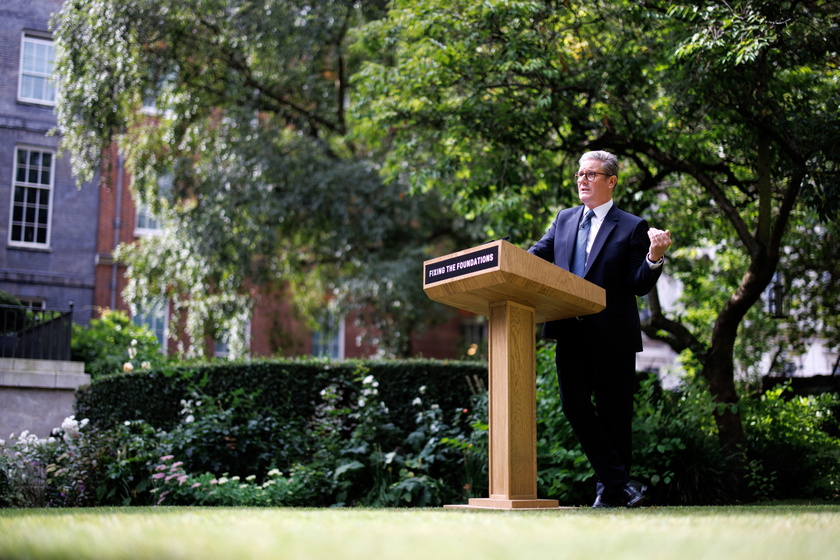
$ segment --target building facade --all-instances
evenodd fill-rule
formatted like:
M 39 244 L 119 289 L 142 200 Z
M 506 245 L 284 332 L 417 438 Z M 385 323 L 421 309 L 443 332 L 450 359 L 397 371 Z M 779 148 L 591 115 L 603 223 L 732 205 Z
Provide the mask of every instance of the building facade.
M 97 231 L 90 225 L 96 223 L 99 210 L 97 189 L 92 185 L 77 186 L 71 172 L 69 160 L 59 152 L 59 136 L 49 134 L 56 126 L 55 114 L 56 90 L 52 77 L 55 50 L 49 28 L 50 16 L 61 8 L 62 0 L 3 0 L 0 6 L 0 150 L 0 289 L 17 297 L 27 305 L 38 308 L 65 310 L 73 305 L 75 322 L 88 323 L 93 313 L 95 248 Z

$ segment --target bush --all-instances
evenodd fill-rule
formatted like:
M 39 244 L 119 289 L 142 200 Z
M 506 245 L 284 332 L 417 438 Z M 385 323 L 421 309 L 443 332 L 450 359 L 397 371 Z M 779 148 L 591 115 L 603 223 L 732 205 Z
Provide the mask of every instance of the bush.
M 732 460 L 720 449 L 716 429 L 712 420 L 712 404 L 709 392 L 698 386 L 690 386 L 681 392 L 663 392 L 656 375 L 642 375 L 636 398 L 634 425 L 634 454 L 633 477 L 646 481 L 651 502 L 663 505 L 706 505 L 730 503 L 735 500 L 737 489 L 731 474 Z
M 482 365 L 404 362 L 404 371 L 395 364 L 308 361 L 180 367 L 170 372 L 136 372 L 97 379 L 80 396 L 78 408 L 100 413 L 88 424 L 71 419 L 47 441 L 23 435 L 5 446 L 13 453 L 0 462 L 0 503 L 19 505 L 144 505 L 151 504 L 423 507 L 465 502 L 468 498 L 487 496 L 487 393 L 481 390 Z M 634 426 L 634 476 L 649 484 L 652 503 L 682 505 L 780 498 L 837 498 L 840 450 L 836 418 L 830 414 L 839 401 L 833 396 L 790 398 L 786 391 L 770 391 L 761 398 L 742 400 L 742 413 L 748 440 L 747 469 L 743 487 L 736 487 L 729 458 L 719 448 L 708 389 L 692 383 L 679 393 L 663 391 L 655 376 L 640 377 Z M 591 504 L 595 478 L 560 408 L 551 345 L 541 345 L 538 351 L 537 410 L 538 494 L 570 504 Z M 456 383 L 471 375 L 474 393 Z
M 95 429 L 115 431 L 122 423 L 142 419 L 158 432 L 158 457 L 172 455 L 186 473 L 203 473 L 213 479 L 238 477 L 241 485 L 250 476 L 255 484 L 265 484 L 267 473 L 276 469 L 323 482 L 321 490 L 306 498 L 310 505 L 353 504 L 406 506 L 440 504 L 444 500 L 460 498 L 486 486 L 486 445 L 480 461 L 476 459 L 482 445 L 474 446 L 473 424 L 486 439 L 486 404 L 476 411 L 467 380 L 486 377 L 486 367 L 473 363 L 447 363 L 424 360 L 401 362 L 369 362 L 275 361 L 180 366 L 167 372 L 133 372 L 99 378 L 77 393 L 77 416 L 89 417 Z M 186 499 L 183 492 L 169 492 L 170 499 Z M 300 496 L 300 489 L 289 496 Z
M 789 499 L 802 497 L 832 499 L 840 498 L 840 440 L 838 436 L 838 419 L 834 412 L 840 402 L 837 395 L 795 396 L 788 384 L 768 390 L 758 398 L 743 400 L 743 418 L 748 445 L 747 452 L 751 468 L 748 479 L 753 499 Z
M 323 480 L 314 480 L 305 467 L 294 468 L 287 477 L 277 469 L 271 469 L 259 482 L 256 475 L 250 475 L 245 477 L 225 475 L 217 476 L 209 472 L 197 475 L 188 473 L 184 468 L 183 462 L 174 461 L 175 456 L 167 455 L 160 458 L 151 477 L 156 487 L 151 491 L 156 497 L 156 505 L 224 506 L 249 507 L 282 506 L 292 507 L 321 505 L 316 496 L 317 490 L 325 486 Z
M 146 327 L 134 324 L 125 312 L 105 310 L 100 318 L 92 319 L 89 327 L 73 323 L 71 348 L 71 360 L 85 362 L 86 371 L 93 379 L 126 371 L 159 369 L 168 361 L 161 351 L 161 345 L 154 333 Z
M 735 458 L 721 450 L 712 413 L 714 407 L 708 389 L 700 379 L 689 383 L 678 392 L 663 391 L 656 376 L 640 374 L 633 425 L 634 451 L 631 475 L 648 485 L 650 502 L 663 505 L 709 505 L 768 499 L 837 499 L 840 495 L 840 442 L 837 418 L 833 413 L 839 403 L 836 396 L 782 398 L 791 395 L 789 388 L 772 390 L 758 397 L 744 397 L 740 404 L 747 440 L 747 471 L 740 485 L 735 470 Z M 595 479 L 590 466 L 561 410 L 554 363 L 554 344 L 540 345 L 537 352 L 538 426 L 538 486 L 540 494 L 560 499 L 564 503 L 587 504 L 592 502 Z

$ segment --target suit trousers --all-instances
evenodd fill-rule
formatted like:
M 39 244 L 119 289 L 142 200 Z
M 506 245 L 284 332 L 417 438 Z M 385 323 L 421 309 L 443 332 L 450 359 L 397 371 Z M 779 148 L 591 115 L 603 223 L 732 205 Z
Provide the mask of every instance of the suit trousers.
M 571 350 L 561 349 L 558 341 L 556 361 L 562 409 L 583 449 L 603 488 L 608 494 L 620 490 L 630 479 L 629 473 L 632 455 L 632 426 L 635 385 L 635 351 L 616 352 L 602 347 L 599 352 L 582 353 L 580 347 Z

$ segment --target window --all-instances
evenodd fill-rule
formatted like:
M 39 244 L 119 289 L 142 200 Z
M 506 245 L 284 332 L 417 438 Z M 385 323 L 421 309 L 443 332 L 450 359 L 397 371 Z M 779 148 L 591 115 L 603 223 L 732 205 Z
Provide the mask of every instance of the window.
M 22 303 L 21 304 L 29 309 L 38 310 L 42 310 L 46 309 L 46 301 L 40 298 L 36 298 L 22 297 L 18 296 L 18 300 Z
M 161 229 L 160 221 L 153 213 L 149 204 L 145 203 L 140 203 L 137 208 L 137 217 L 135 235 L 140 236 L 159 234 Z
M 16 149 L 14 183 L 12 192 L 11 215 L 9 233 L 9 245 L 44 248 L 49 247 L 50 235 L 52 187 L 54 171 L 54 154 L 48 151 L 20 147 Z
M 137 210 L 135 232 L 135 236 L 139 236 L 160 235 L 162 227 L 160 218 L 154 213 L 150 204 L 137 201 Z M 157 196 L 168 197 L 172 191 L 173 179 L 172 174 L 165 174 L 158 177 L 158 185 Z
M 231 349 L 231 331 L 228 329 L 224 329 L 217 333 L 213 345 L 213 357 L 220 358 L 234 359 L 244 357 L 241 355 L 237 356 Z M 247 356 L 250 343 L 251 324 L 248 321 L 244 326 L 244 333 L 245 337 L 244 344 L 244 355 Z
M 161 352 L 166 353 L 167 347 L 166 343 L 167 335 L 168 313 L 168 307 L 164 301 L 160 301 L 150 309 L 138 309 L 136 314 L 132 317 L 132 321 L 137 325 L 148 327 L 156 336 L 161 346 Z
M 21 48 L 20 74 L 19 85 L 19 101 L 51 105 L 55 105 L 55 84 L 52 78 L 55 54 L 55 49 L 52 40 L 24 35 Z
M 219 358 L 226 358 L 230 357 L 230 350 L 229 345 L 225 337 L 221 336 L 214 340 L 213 352 L 213 356 Z
M 316 357 L 324 357 L 334 359 L 343 359 L 344 355 L 343 341 L 344 327 L 344 321 L 331 317 L 327 320 L 322 322 L 320 329 L 312 333 L 312 347 L 311 354 Z

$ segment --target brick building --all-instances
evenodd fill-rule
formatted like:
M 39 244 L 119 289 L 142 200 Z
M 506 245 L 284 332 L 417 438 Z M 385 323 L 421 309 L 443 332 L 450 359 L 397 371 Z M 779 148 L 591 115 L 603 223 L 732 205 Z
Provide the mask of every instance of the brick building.
M 51 15 L 61 9 L 62 0 L 3 0 L 0 4 L 0 203 L 0 231 L 6 240 L 0 247 L 0 288 L 36 308 L 67 309 L 73 302 L 75 323 L 86 324 L 106 309 L 130 310 L 121 295 L 126 283 L 125 267 L 114 261 L 113 253 L 118 244 L 132 242 L 140 236 L 155 235 L 157 223 L 153 215 L 133 203 L 129 178 L 116 151 L 109 155 L 115 164 L 105 181 L 78 187 L 71 173 L 69 157 L 60 157 L 58 136 L 49 134 L 56 126 L 55 106 L 56 91 L 52 76 L 55 49 L 49 27 Z M 324 355 L 336 358 L 372 356 L 377 350 L 362 340 L 350 317 L 319 332 L 311 332 L 293 317 L 283 293 L 258 293 L 249 338 L 251 355 Z M 453 321 L 413 344 L 419 356 L 450 358 L 462 357 L 477 332 L 472 318 L 467 317 L 463 333 L 460 316 L 453 312 Z M 132 319 L 155 330 L 167 350 L 174 351 L 173 341 L 168 338 L 167 302 L 163 302 L 155 309 L 143 310 Z M 209 354 L 225 355 L 224 345 L 208 340 Z
M 314 332 L 297 319 L 291 309 L 287 295 L 280 291 L 261 290 L 255 293 L 254 314 L 251 318 L 248 336 L 250 355 L 255 356 L 290 356 L 317 355 L 340 359 L 376 356 L 377 348 L 363 337 L 352 316 Z M 97 220 L 97 238 L 94 309 L 131 310 L 121 296 L 127 282 L 124 266 L 114 260 L 113 251 L 120 243 L 131 243 L 142 236 L 155 235 L 158 226 L 154 217 L 143 208 L 138 208 L 131 193 L 131 177 L 123 167 L 120 155 L 115 151 L 111 153 L 112 171 L 99 188 L 99 214 Z M 465 358 L 473 345 L 482 349 L 486 343 L 486 325 L 482 318 L 453 310 L 450 321 L 411 341 L 417 356 L 446 359 Z M 170 334 L 167 306 L 162 302 L 157 308 L 140 313 L 133 318 L 135 322 L 146 324 L 157 333 L 164 347 L 171 352 L 175 347 Z M 215 341 L 207 341 L 209 355 L 223 356 L 226 351 L 225 346 Z M 418 277 L 418 290 L 422 281 Z

